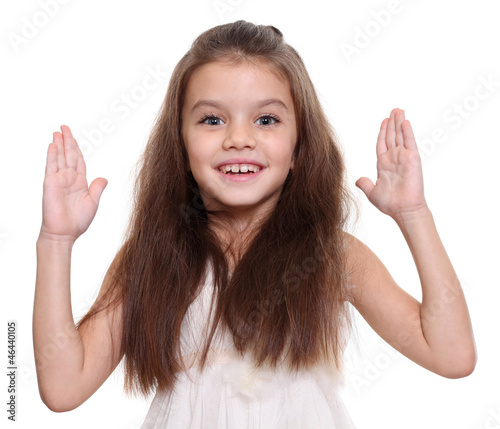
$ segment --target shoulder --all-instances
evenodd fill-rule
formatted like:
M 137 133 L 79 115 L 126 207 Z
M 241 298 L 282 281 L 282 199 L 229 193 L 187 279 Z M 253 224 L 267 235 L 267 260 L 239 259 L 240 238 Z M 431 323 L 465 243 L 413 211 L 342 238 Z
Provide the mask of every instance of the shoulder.
M 388 282 L 392 283 L 393 279 L 382 262 L 372 250 L 363 242 L 351 234 L 344 232 L 347 276 L 351 292 L 351 303 L 357 306 L 363 301 L 363 294 L 367 293 L 367 289 L 371 289 L 372 292 Z
M 370 266 L 375 267 L 380 261 L 373 251 L 363 242 L 351 234 L 344 231 L 344 247 L 346 254 L 347 267 L 351 275 L 360 275 L 360 269 L 369 267 Z

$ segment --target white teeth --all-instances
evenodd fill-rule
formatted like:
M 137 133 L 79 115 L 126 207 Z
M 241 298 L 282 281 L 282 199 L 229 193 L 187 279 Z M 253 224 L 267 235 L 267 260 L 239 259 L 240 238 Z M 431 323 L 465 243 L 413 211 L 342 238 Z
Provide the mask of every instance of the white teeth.
M 252 172 L 254 173 L 260 171 L 260 167 L 250 164 L 234 164 L 232 165 L 225 165 L 219 168 L 220 171 L 227 174 L 230 172 L 235 173 L 239 173 L 237 172 L 243 173 Z

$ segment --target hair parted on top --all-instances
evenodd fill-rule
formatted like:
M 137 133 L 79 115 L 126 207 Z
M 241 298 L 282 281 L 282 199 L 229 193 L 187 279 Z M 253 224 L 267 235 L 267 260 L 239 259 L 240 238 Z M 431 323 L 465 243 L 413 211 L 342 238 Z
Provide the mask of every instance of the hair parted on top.
M 125 391 L 147 395 L 155 389 L 173 389 L 178 372 L 184 368 L 180 351 L 181 324 L 187 309 L 198 293 L 209 261 L 213 267 L 215 293 L 214 319 L 200 362 L 203 367 L 217 326 L 230 330 L 238 352 L 252 352 L 256 365 L 285 363 L 291 369 L 308 367 L 326 359 L 339 369 L 342 365 L 342 327 L 350 324 L 350 317 L 345 304 L 349 297 L 344 232 L 356 203 L 346 183 L 343 156 L 334 131 L 327 120 L 305 67 L 298 53 L 284 41 L 283 34 L 275 27 L 238 21 L 211 28 L 200 35 L 175 67 L 162 105 L 143 153 L 137 164 L 138 172 L 133 191 L 133 207 L 121 247 L 110 267 L 106 282 L 106 292 L 76 325 L 87 323 L 99 312 L 109 308 L 122 325 L 121 352 L 125 362 Z M 294 154 L 295 164 L 293 175 L 288 175 L 276 207 L 255 231 L 233 272 L 229 273 L 226 251 L 211 228 L 211 214 L 203 205 L 196 182 L 188 169 L 188 159 L 181 132 L 183 103 L 187 84 L 192 73 L 202 65 L 212 62 L 239 63 L 243 61 L 271 69 L 288 82 L 295 107 L 298 139 Z

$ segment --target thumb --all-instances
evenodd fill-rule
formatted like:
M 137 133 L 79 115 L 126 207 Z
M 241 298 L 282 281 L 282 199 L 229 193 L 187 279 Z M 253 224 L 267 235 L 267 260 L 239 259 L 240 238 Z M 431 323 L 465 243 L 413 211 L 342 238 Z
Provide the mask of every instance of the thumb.
M 355 185 L 363 191 L 367 197 L 371 192 L 375 185 L 373 183 L 370 179 L 365 177 L 361 177 L 356 181 Z
M 97 178 L 95 179 L 94 179 L 89 187 L 89 194 L 93 201 L 95 201 L 97 205 L 98 204 L 101 196 L 108 183 L 108 180 L 104 178 Z

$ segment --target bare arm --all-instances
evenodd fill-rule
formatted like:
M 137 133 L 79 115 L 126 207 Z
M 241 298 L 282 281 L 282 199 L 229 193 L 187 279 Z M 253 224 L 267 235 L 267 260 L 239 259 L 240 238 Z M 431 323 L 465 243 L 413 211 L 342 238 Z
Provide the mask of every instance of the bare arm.
M 432 353 L 441 365 L 441 373 L 448 373 L 450 377 L 468 375 L 473 371 L 477 358 L 472 326 L 465 297 L 458 278 L 439 236 L 430 210 L 426 209 L 419 213 L 401 217 L 396 220 L 407 242 L 415 262 L 421 282 L 422 292 L 422 301 L 419 320 L 424 337 Z
M 379 258 L 363 243 L 354 237 L 350 236 L 349 264 L 353 273 L 351 280 L 353 286 L 352 293 L 352 304 L 380 337 L 404 355 L 419 365 L 435 373 L 448 378 L 457 378 L 469 375 L 474 370 L 476 359 L 475 346 L 471 323 L 465 299 L 459 283 L 437 234 L 433 234 L 431 229 L 424 233 L 417 234 L 408 239 L 411 247 L 415 246 L 419 250 L 411 250 L 419 272 L 423 293 L 421 303 L 401 288 L 395 281 Z M 429 236 L 433 236 L 435 251 L 429 253 Z
M 83 365 L 84 350 L 80 335 L 75 327 L 71 309 L 70 286 L 70 272 L 72 243 L 55 241 L 41 237 L 37 240 L 37 269 L 35 295 L 33 315 L 33 336 L 35 360 L 40 394 L 43 401 L 50 408 L 56 410 L 50 405 L 56 403 L 61 393 L 68 384 L 75 386 L 74 381 L 81 372 Z
M 421 366 L 448 378 L 456 378 L 468 375 L 474 370 L 477 357 L 471 322 L 465 298 L 459 281 L 438 234 L 432 214 L 425 201 L 420 157 L 411 126 L 400 109 L 393 109 L 390 118 L 383 120 L 377 143 L 377 162 L 378 178 L 375 186 L 368 178 L 359 178 L 356 184 L 379 210 L 393 218 L 400 228 L 410 249 L 417 268 L 422 289 L 422 304 L 400 288 L 394 281 L 383 264 L 370 249 L 358 240 L 354 240 L 350 257 L 353 266 L 363 267 L 354 281 L 354 305 L 379 335 L 401 352 Z
M 71 309 L 70 284 L 70 268 L 71 246 L 40 237 L 37 242 L 37 271 L 33 321 L 33 337 L 37 376 L 39 389 L 42 400 L 51 410 L 59 412 L 72 410 L 87 400 L 104 382 L 114 370 L 122 358 L 120 352 L 122 327 L 121 320 L 121 305 L 112 311 L 101 312 L 82 325 L 76 329 Z M 103 295 L 111 281 L 112 263 L 104 280 L 97 299 Z
M 103 312 L 91 320 L 92 329 L 86 326 L 76 330 L 71 309 L 70 282 L 71 252 L 75 241 L 89 226 L 95 215 L 100 196 L 107 182 L 101 178 L 95 180 L 88 189 L 85 174 L 85 165 L 81 152 L 68 127 L 62 126 L 63 135 L 54 132 L 54 142 L 49 145 L 44 185 L 42 225 L 37 243 L 37 269 L 33 319 L 33 340 L 39 391 L 43 401 L 52 411 L 67 411 L 78 406 L 91 396 L 115 368 L 121 358 L 118 354 L 120 325 L 116 316 L 120 312 Z M 109 285 L 111 266 L 100 290 L 100 297 Z M 114 334 L 115 343 L 113 348 L 110 333 Z

